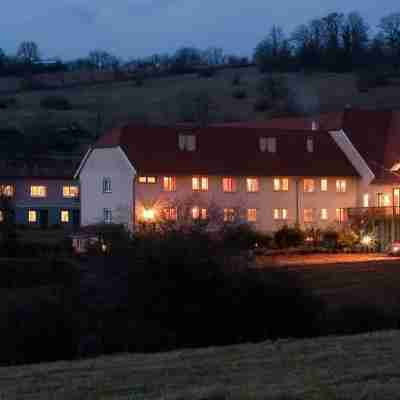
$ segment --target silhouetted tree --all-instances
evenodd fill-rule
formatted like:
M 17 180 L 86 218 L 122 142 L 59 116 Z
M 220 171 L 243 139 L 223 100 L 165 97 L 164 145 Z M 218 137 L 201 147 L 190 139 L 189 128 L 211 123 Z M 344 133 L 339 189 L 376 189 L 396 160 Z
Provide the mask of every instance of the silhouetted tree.
M 26 63 L 31 64 L 36 61 L 40 60 L 40 54 L 38 45 L 35 42 L 31 41 L 25 41 L 20 44 L 20 45 L 17 52 L 17 58 Z
M 397 70 L 400 66 L 400 13 L 393 13 L 389 15 L 382 18 L 379 25 L 380 29 L 381 29 L 385 45 L 386 45 L 390 52 L 393 64 Z

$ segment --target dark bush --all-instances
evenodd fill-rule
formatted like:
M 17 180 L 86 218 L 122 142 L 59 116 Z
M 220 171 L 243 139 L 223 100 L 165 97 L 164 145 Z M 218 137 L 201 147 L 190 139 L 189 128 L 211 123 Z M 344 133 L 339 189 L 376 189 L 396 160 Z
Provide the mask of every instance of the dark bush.
M 305 236 L 303 231 L 300 228 L 284 226 L 279 230 L 275 232 L 274 239 L 276 245 L 280 248 L 296 247 L 304 243 Z
M 70 101 L 66 98 L 62 96 L 57 96 L 53 95 L 55 96 L 48 96 L 41 99 L 40 104 L 41 107 L 47 109 L 62 111 L 66 110 L 70 110 L 72 107 Z
M 334 249 L 335 248 L 338 246 L 338 240 L 339 236 L 338 232 L 332 229 L 328 230 L 327 230 L 322 233 L 322 245 L 328 248 Z
M 242 89 L 237 89 L 232 93 L 232 97 L 236 99 L 245 99 L 247 97 L 247 93 L 246 90 Z
M 4 109 L 16 107 L 18 103 L 17 104 L 17 99 L 14 97 L 7 97 L 5 98 L 0 98 L 0 109 Z
M 370 88 L 374 88 L 388 86 L 390 83 L 389 75 L 383 72 L 379 71 L 362 71 L 358 76 L 356 83 L 357 88 L 361 92 L 367 92 Z
M 241 74 L 236 73 L 233 78 L 232 81 L 232 86 L 237 86 L 241 85 L 242 81 L 242 79 Z
M 253 106 L 255 112 L 262 112 L 266 111 L 271 108 L 271 103 L 267 98 L 259 97 L 255 102 Z
M 264 246 L 268 247 L 271 243 L 272 240 L 271 237 L 265 234 L 255 231 L 252 227 L 247 224 L 233 225 L 228 224 L 223 228 L 221 237 L 224 248 L 231 248 L 247 250 L 248 249 L 253 249 L 257 245 Z
M 210 78 L 216 75 L 216 69 L 213 67 L 207 67 L 205 68 L 201 68 L 198 73 L 198 77 L 203 78 Z

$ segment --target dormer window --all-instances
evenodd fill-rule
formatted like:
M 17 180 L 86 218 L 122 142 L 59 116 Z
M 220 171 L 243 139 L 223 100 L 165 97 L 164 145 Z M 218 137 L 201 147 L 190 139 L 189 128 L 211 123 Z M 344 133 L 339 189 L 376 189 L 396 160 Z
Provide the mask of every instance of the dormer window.
M 179 134 L 178 145 L 180 151 L 195 151 L 196 149 L 196 136 L 194 135 Z
M 314 152 L 314 141 L 313 137 L 307 137 L 306 145 L 307 149 L 307 152 L 312 153 Z

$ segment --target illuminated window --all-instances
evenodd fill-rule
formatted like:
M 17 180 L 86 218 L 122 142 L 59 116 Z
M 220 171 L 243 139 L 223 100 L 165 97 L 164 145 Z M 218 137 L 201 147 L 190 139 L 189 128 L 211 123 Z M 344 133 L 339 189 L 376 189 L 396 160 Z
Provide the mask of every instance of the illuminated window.
M 156 177 L 152 176 L 140 176 L 138 180 L 140 184 L 155 184 L 157 180 L 156 181 Z
M 61 213 L 61 218 L 60 218 L 62 223 L 69 223 L 70 218 L 68 217 L 70 217 L 69 212 L 68 210 L 62 210 Z
M 273 181 L 273 185 L 274 191 L 288 191 L 289 189 L 289 179 L 287 178 L 274 178 Z
M 363 207 L 369 207 L 369 194 L 364 194 L 363 197 Z
M 326 209 L 321 209 L 321 220 L 328 220 L 328 210 Z
M 47 196 L 47 187 L 45 186 L 31 186 L 30 189 L 30 193 L 31 197 L 39 198 L 43 198 Z
M 267 138 L 265 137 L 260 137 L 259 140 L 259 147 L 261 152 L 265 152 L 267 149 Z
M 232 208 L 224 208 L 224 222 L 233 222 L 235 218 L 235 210 Z
M 344 208 L 337 208 L 336 211 L 336 221 L 340 223 L 345 222 L 347 218 L 346 209 Z
M 103 211 L 103 220 L 105 224 L 111 224 L 112 222 L 112 210 L 108 208 L 104 208 Z
M 79 190 L 78 186 L 63 186 L 63 197 L 66 198 L 78 198 L 79 196 Z
M 177 208 L 175 207 L 167 207 L 163 209 L 163 213 L 165 220 L 170 221 L 176 221 L 177 219 Z
M 328 191 L 328 181 L 325 177 L 324 179 L 321 179 L 321 191 L 324 192 Z
M 201 176 L 194 176 L 196 177 L 192 177 L 192 190 L 195 191 L 208 191 L 208 177 L 203 177 L 205 176 L 199 177 Z
M 171 177 L 171 176 L 169 177 L 164 177 L 163 180 L 163 190 L 168 192 L 172 192 L 176 191 L 176 177 Z
M 267 140 L 267 148 L 269 153 L 276 153 L 277 149 L 277 139 L 274 137 L 268 137 Z
M 226 177 L 222 179 L 223 192 L 227 193 L 231 193 L 236 192 L 237 188 L 237 183 L 235 178 L 230 177 Z
M 389 207 L 391 204 L 390 197 L 388 194 L 384 193 L 379 193 L 377 194 L 378 198 L 378 207 Z
M 37 223 L 38 219 L 38 214 L 36 210 L 29 210 L 28 213 L 28 222 L 31 223 Z
M 287 220 L 288 216 L 288 209 L 284 208 L 281 209 L 277 208 L 273 210 L 273 216 L 274 220 Z
M 103 193 L 112 193 L 111 177 L 105 177 L 103 178 L 102 187 Z
M 207 219 L 207 209 L 205 208 L 201 208 L 196 206 L 192 208 L 192 218 L 195 220 L 200 220 L 198 219 L 205 220 Z
M 0 195 L 3 195 L 7 197 L 13 197 L 14 195 L 14 186 L 12 185 L 0 185 Z
M 304 222 L 306 223 L 310 223 L 314 221 L 314 210 L 312 209 L 304 209 Z
M 313 153 L 314 151 L 314 141 L 313 137 L 308 137 L 307 140 L 306 144 L 307 150 L 309 153 Z
M 0 212 L 0 222 L 4 222 L 4 213 L 1 209 Z
M 178 141 L 178 146 L 181 151 L 195 151 L 196 149 L 196 136 L 194 135 L 179 134 Z
M 247 210 L 247 218 L 248 222 L 256 222 L 257 220 L 257 209 L 253 208 Z
M 315 188 L 314 179 L 304 179 L 304 192 L 309 193 L 314 192 Z
M 342 179 L 338 179 L 340 180 L 336 180 L 336 192 L 339 193 L 345 193 L 346 191 L 346 180 Z
M 252 192 L 250 193 L 258 192 L 259 190 L 259 179 L 257 178 L 247 178 L 246 180 L 246 184 L 247 192 Z

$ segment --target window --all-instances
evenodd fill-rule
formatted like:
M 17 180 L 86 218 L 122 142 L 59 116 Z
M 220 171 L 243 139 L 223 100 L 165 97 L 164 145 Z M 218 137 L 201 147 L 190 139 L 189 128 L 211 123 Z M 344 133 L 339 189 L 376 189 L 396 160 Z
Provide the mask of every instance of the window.
M 192 190 L 195 191 L 208 191 L 208 177 L 204 177 L 196 176 L 194 177 L 192 177 Z
M 78 186 L 73 186 L 67 185 L 69 186 L 63 186 L 63 197 L 66 198 L 78 198 L 79 196 L 79 190 Z
M 314 181 L 314 179 L 304 179 L 303 184 L 304 182 L 304 192 L 309 193 L 310 193 L 314 192 L 315 188 Z
M 306 142 L 307 152 L 312 153 L 314 152 L 314 141 L 313 137 L 308 137 Z
M 247 210 L 247 218 L 248 222 L 256 222 L 257 220 L 257 209 L 253 208 Z
M 196 136 L 194 135 L 179 134 L 178 142 L 178 146 L 181 151 L 195 151 L 196 149 Z
M 321 209 L 321 220 L 328 220 L 328 210 L 326 209 Z
M 281 209 L 277 208 L 273 210 L 273 216 L 274 220 L 287 220 L 288 216 L 288 209 L 284 208 Z
M 312 209 L 304 209 L 304 222 L 306 223 L 310 223 L 314 221 L 314 210 Z
M 263 137 L 260 137 L 259 140 L 259 147 L 261 152 L 265 152 L 267 149 L 267 138 Z
M 342 179 L 338 180 L 336 180 L 336 192 L 339 193 L 345 193 L 346 191 L 346 180 Z
M 105 177 L 104 176 L 102 185 L 103 189 L 103 193 L 112 193 L 111 178 L 107 177 Z
M 139 179 L 139 183 L 144 184 L 155 184 L 156 182 L 156 177 L 152 176 L 140 176 Z
M 4 213 L 1 209 L 0 211 L 0 223 L 3 222 L 4 222 Z
M 164 177 L 163 180 L 163 190 L 168 192 L 172 192 L 176 191 L 176 177 Z
M 328 180 L 326 178 L 322 178 L 324 179 L 321 179 L 321 191 L 324 192 L 328 191 Z
M 336 221 L 340 223 L 346 221 L 346 209 L 344 208 L 337 208 L 336 211 Z
M 277 149 L 277 139 L 274 137 L 268 137 L 267 140 L 267 148 L 269 153 L 276 153 Z
M 176 221 L 177 219 L 177 208 L 175 207 L 167 207 L 163 209 L 163 213 L 165 220 L 170 221 Z
M 60 217 L 61 223 L 69 223 L 70 219 L 69 211 L 67 210 L 61 210 L 61 214 Z
M 7 197 L 13 197 L 14 195 L 14 186 L 12 185 L 1 185 L 0 188 L 0 195 L 3 195 Z
M 259 179 L 257 178 L 247 178 L 246 180 L 246 184 L 247 192 L 252 192 L 250 193 L 258 192 L 259 190 Z
M 363 197 L 363 207 L 367 207 L 365 208 L 369 207 L 369 194 L 364 194 Z
M 196 206 L 192 208 L 192 218 L 195 220 L 200 220 L 198 219 L 205 220 L 207 219 L 207 209 L 205 208 L 201 208 Z
M 107 208 L 104 208 L 103 211 L 103 219 L 105 224 L 111 224 L 112 222 L 112 210 Z
M 223 192 L 228 193 L 232 193 L 236 192 L 237 188 L 237 183 L 235 178 L 230 177 L 226 177 L 222 179 Z
M 233 222 L 235 218 L 235 210 L 232 208 L 224 208 L 224 222 Z
M 384 193 L 379 193 L 377 194 L 378 198 L 378 207 L 389 207 L 391 204 L 390 197 L 388 194 Z
M 47 196 L 47 187 L 45 186 L 31 186 L 30 189 L 30 193 L 31 197 L 39 198 L 43 198 Z
M 274 178 L 273 183 L 274 191 L 288 191 L 289 189 L 289 179 L 287 178 Z
M 38 221 L 38 214 L 36 210 L 29 210 L 28 213 L 28 222 L 31 223 L 37 223 Z

